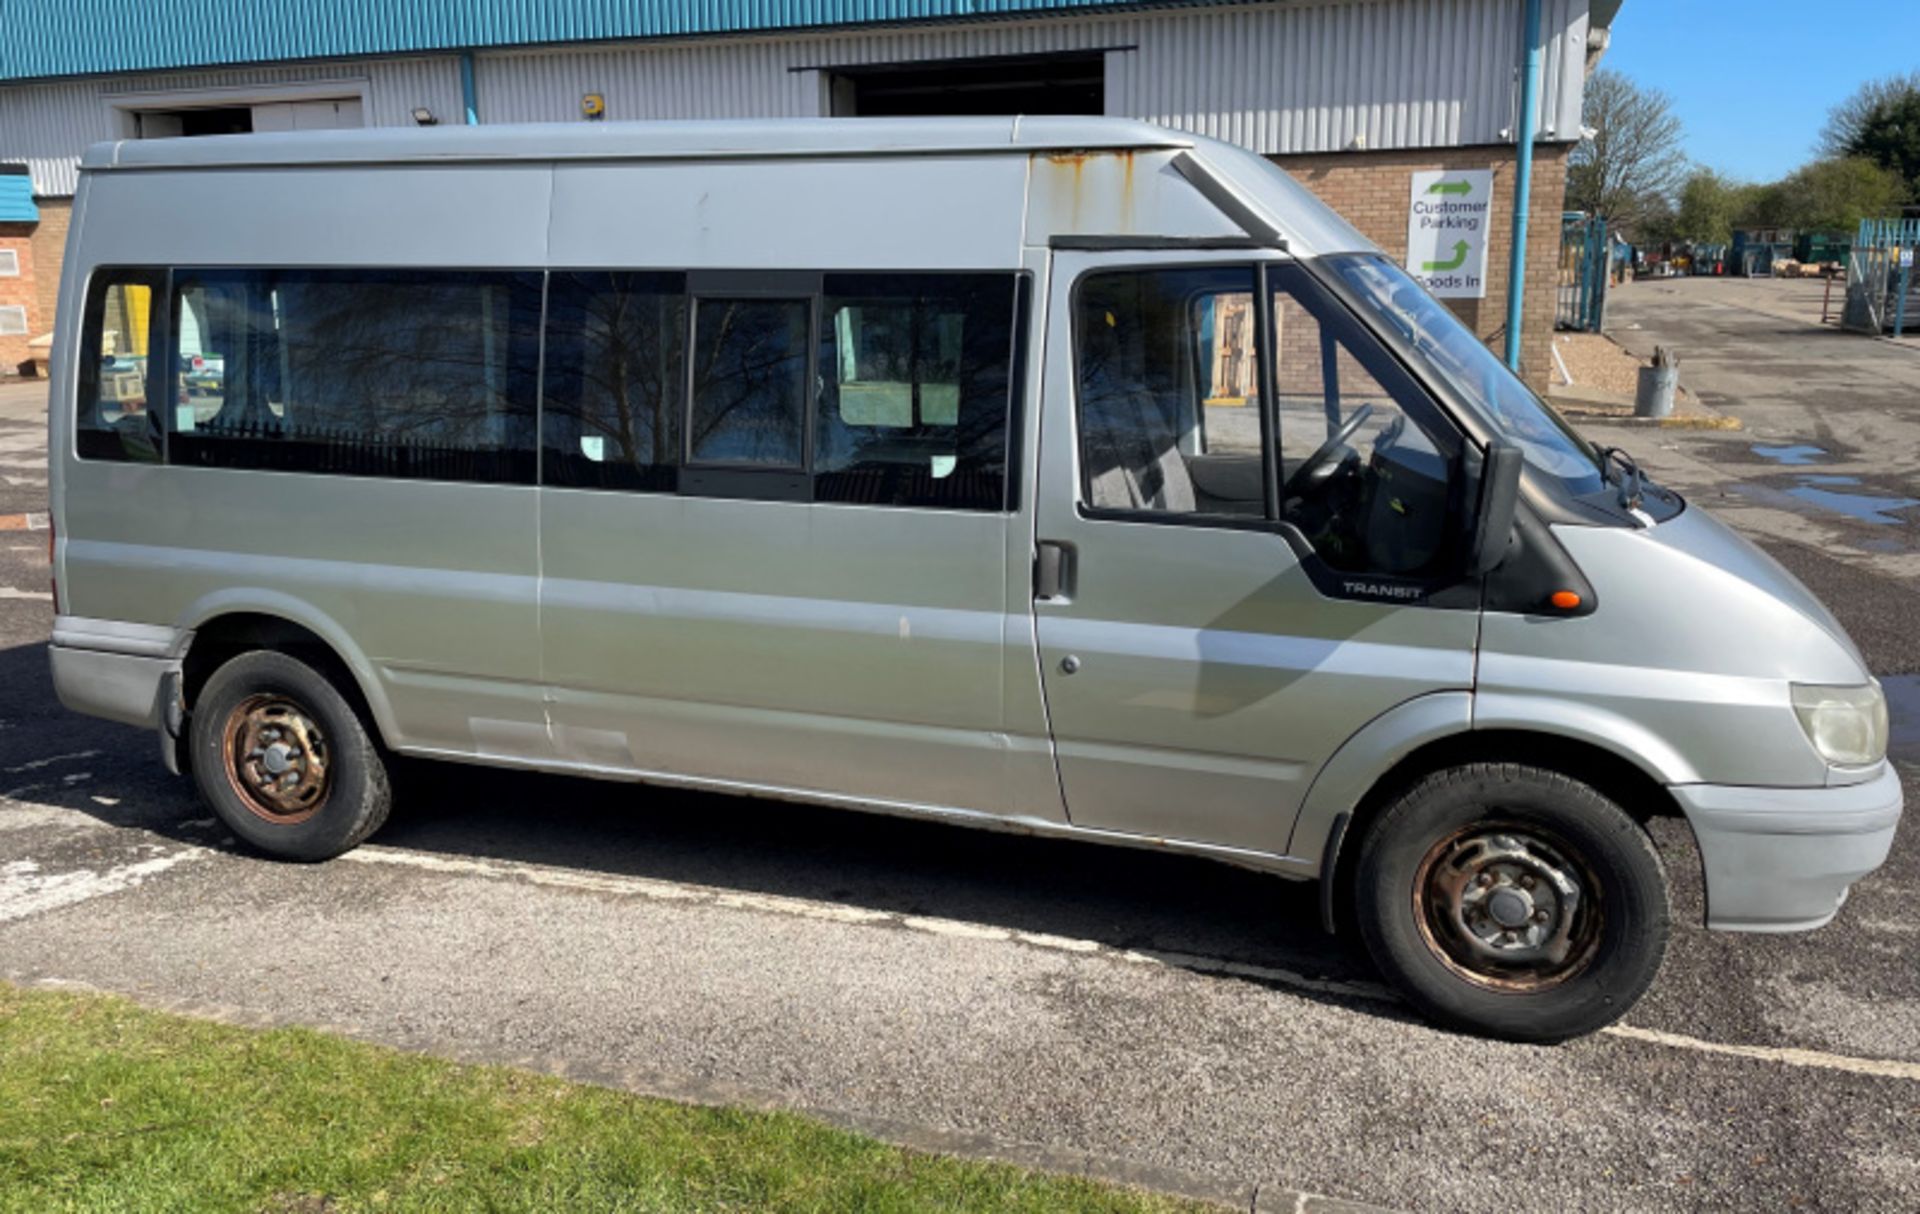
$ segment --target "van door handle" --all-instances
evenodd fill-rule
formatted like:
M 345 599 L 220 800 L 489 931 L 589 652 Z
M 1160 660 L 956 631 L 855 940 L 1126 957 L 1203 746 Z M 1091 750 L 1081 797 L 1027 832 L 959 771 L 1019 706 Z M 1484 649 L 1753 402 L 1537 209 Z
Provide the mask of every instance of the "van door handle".
M 1037 546 L 1035 569 L 1034 591 L 1036 600 L 1064 601 L 1071 587 L 1073 549 L 1068 545 L 1051 541 L 1040 541 Z

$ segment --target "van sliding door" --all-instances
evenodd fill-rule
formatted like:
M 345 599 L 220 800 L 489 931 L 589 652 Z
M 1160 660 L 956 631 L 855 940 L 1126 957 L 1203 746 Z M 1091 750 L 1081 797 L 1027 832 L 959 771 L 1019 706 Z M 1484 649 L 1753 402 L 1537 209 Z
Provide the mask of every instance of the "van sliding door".
M 550 277 L 544 410 L 541 635 L 555 745 L 564 761 L 593 769 L 916 806 L 1000 812 L 1004 802 L 1002 663 L 1007 612 L 1007 437 L 1016 276 L 1003 274 L 557 271 Z

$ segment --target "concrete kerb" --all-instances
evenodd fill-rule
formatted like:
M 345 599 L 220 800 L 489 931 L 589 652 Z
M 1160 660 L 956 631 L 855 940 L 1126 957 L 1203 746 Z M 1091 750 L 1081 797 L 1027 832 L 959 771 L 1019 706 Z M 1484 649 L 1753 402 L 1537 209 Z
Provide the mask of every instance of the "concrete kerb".
M 1635 417 L 1633 394 L 1582 386 L 1556 386 L 1549 390 L 1548 401 L 1562 415 L 1577 422 L 1602 422 L 1664 428 L 1703 430 L 1736 430 L 1744 428 L 1740 420 L 1704 404 L 1694 394 L 1683 389 L 1675 404 L 1674 414 L 1664 418 Z
M 3 979 L 27 989 L 112 995 L 156 1011 L 250 1029 L 301 1028 L 463 1064 L 512 1067 L 575 1082 L 683 1104 L 797 1114 L 915 1151 L 996 1162 L 1058 1175 L 1078 1176 L 1108 1184 L 1157 1192 L 1252 1214 L 1391 1214 L 1382 1208 L 1258 1182 L 1223 1182 L 1148 1163 L 973 1133 L 920 1126 L 879 1116 L 793 1103 L 770 1091 L 747 1085 L 633 1068 L 607 1068 L 544 1055 L 499 1056 L 445 1039 L 413 1036 L 403 1046 L 351 1026 L 306 1021 L 203 1000 L 123 992 L 45 974 L 7 973 Z

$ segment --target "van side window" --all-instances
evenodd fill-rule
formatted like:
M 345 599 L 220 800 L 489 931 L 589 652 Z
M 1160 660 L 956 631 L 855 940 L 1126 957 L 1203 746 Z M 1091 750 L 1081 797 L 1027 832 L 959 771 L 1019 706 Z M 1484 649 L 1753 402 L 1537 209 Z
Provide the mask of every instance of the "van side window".
M 1183 267 L 1090 274 L 1077 285 L 1074 317 L 1083 502 L 1095 512 L 1278 521 L 1292 526 L 1334 571 L 1420 578 L 1443 575 L 1458 540 L 1448 522 L 1461 510 L 1460 439 L 1429 398 L 1373 339 L 1295 265 L 1269 266 L 1273 330 L 1262 342 L 1252 267 Z M 1263 351 L 1272 351 L 1274 396 L 1267 400 L 1260 361 Z
M 77 399 L 76 450 L 81 459 L 159 463 L 162 455 L 159 420 L 155 414 L 164 402 L 152 402 L 149 365 L 154 307 L 164 277 L 156 271 L 102 271 L 92 283 L 85 309 Z
M 814 498 L 819 501 L 999 510 L 1004 501 L 1015 280 L 1005 275 L 833 275 L 826 277 L 820 352 L 821 373 L 814 450 Z
M 1084 500 L 1095 509 L 1176 514 L 1265 517 L 1267 512 L 1253 309 L 1254 277 L 1250 267 L 1224 267 L 1112 272 L 1090 275 L 1079 284 L 1076 296 L 1077 388 Z
M 696 300 L 689 438 L 689 460 L 700 463 L 793 468 L 803 467 L 812 300 L 804 299 L 721 298 L 703 297 Z
M 684 348 L 686 335 L 685 276 L 673 273 L 597 272 L 554 272 L 549 279 L 544 384 L 544 483 L 560 486 L 673 492 L 680 460 L 681 416 L 686 388 Z
M 529 273 L 450 271 L 301 270 L 190 270 L 175 272 L 173 376 L 179 403 L 168 421 L 169 462 L 204 466 L 440 480 L 533 484 L 541 276 Z
M 1272 301 L 1278 399 L 1275 413 L 1281 456 L 1282 518 L 1300 529 L 1327 565 L 1342 572 L 1424 577 L 1442 573 L 1457 535 L 1449 523 L 1461 510 L 1456 437 L 1425 394 L 1412 385 L 1372 339 L 1347 315 L 1327 307 L 1319 293 L 1308 291 L 1300 270 L 1275 275 Z

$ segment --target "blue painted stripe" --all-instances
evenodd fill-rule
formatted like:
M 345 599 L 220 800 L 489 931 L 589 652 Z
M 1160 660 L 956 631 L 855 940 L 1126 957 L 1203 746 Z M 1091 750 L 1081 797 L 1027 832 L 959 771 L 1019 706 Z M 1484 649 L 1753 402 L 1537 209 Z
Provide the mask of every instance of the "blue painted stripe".
M 37 221 L 39 216 L 32 192 L 32 181 L 28 175 L 0 172 L 0 221 L 29 222 Z
M 0 43 L 0 81 L 350 56 L 643 38 L 685 36 L 1107 9 L 1229 3 L 1234 0 L 1161 0 L 1156 5 L 1097 0 L 654 0 L 490 0 L 485 4 L 446 0 L 230 0 L 212 6 L 180 0 L 0 0 L 8 33 Z

